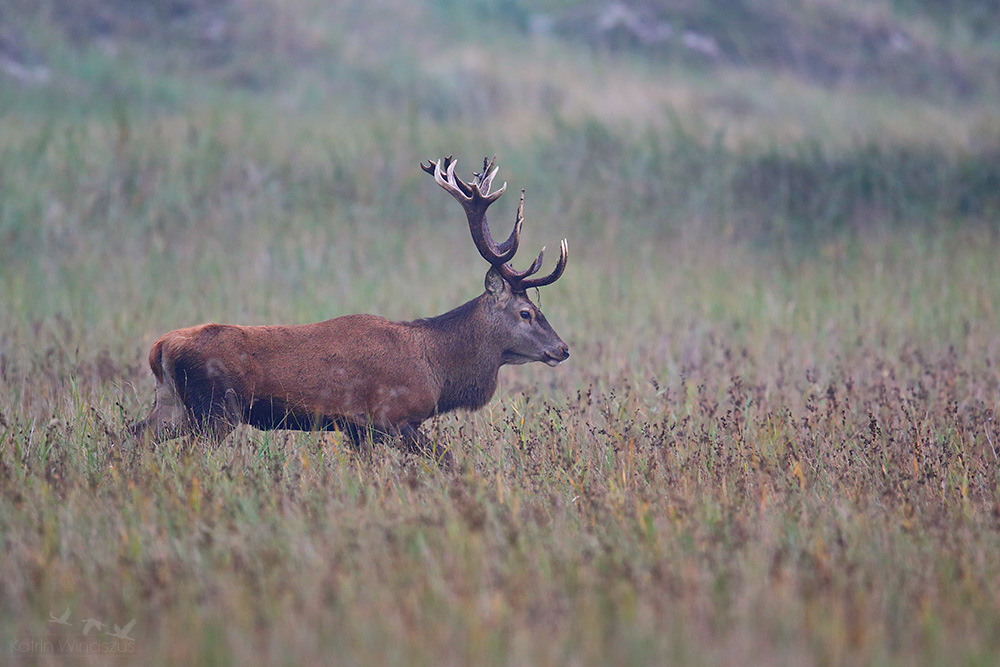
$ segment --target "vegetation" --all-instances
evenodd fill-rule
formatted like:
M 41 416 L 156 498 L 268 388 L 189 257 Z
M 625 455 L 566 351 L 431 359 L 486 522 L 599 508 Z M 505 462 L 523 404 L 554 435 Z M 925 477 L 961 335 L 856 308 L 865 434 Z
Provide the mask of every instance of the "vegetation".
M 13 2 L 1 10 L 0 56 L 0 375 L 0 634 L 14 653 L 24 638 L 81 632 L 88 617 L 106 624 L 90 632 L 142 664 L 192 663 L 791 664 L 990 664 L 1000 650 L 1000 337 L 1000 167 L 996 24 L 989 2 L 953 2 L 950 16 L 916 2 L 739 3 L 734 14 L 703 3 L 649 2 L 642 11 L 716 40 L 719 57 L 593 33 L 600 3 L 431 3 L 235 0 Z M 456 207 L 416 165 L 453 152 L 464 176 L 494 152 L 511 191 L 526 187 L 527 246 L 570 239 L 567 275 L 539 294 L 547 316 L 572 349 L 563 366 L 505 368 L 495 400 L 481 412 L 446 416 L 427 426 L 458 457 L 458 469 L 445 471 L 390 447 L 355 453 L 339 434 L 238 431 L 218 448 L 187 438 L 150 450 L 133 448 L 120 434 L 153 400 L 145 354 L 159 333 L 203 321 L 298 323 L 362 311 L 405 320 L 442 312 L 478 295 L 485 270 Z M 920 45 L 902 72 L 823 33 L 830 24 L 901 32 Z M 865 76 L 817 77 L 810 63 L 849 59 Z M 494 229 L 513 221 L 516 196 L 495 204 Z M 789 61 L 792 39 L 808 39 L 810 60 Z M 133 619 L 129 640 L 111 637 Z M 768 35 L 777 55 L 757 52 Z

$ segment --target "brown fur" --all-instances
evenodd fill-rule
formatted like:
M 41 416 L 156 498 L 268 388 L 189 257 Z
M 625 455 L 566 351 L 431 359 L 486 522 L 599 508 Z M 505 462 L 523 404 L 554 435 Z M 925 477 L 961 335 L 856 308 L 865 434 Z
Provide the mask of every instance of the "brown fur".
M 160 440 L 197 429 L 222 439 L 240 422 L 264 429 L 342 429 L 357 443 L 368 437 L 401 437 L 408 447 L 427 452 L 430 443 L 416 428 L 431 416 L 460 408 L 477 409 L 489 401 L 495 391 L 500 366 L 539 360 L 554 366 L 568 357 L 569 350 L 524 292 L 517 292 L 492 268 L 486 278 L 486 293 L 441 316 L 409 322 L 391 322 L 373 315 L 351 315 L 313 324 L 286 326 L 244 326 L 207 324 L 171 331 L 153 343 L 148 361 L 156 381 L 156 402 L 150 414 L 133 428 L 136 437 Z M 430 449 L 435 456 L 449 458 L 448 453 Z

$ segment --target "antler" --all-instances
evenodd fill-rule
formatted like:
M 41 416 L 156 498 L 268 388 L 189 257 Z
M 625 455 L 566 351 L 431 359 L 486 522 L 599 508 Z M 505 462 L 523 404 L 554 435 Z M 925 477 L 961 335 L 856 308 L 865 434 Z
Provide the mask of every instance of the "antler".
M 513 230 L 505 242 L 497 244 L 492 238 L 486 218 L 486 209 L 506 191 L 506 182 L 498 191 L 490 192 L 491 184 L 498 170 L 495 164 L 495 156 L 491 161 L 484 158 L 482 174 L 475 174 L 471 184 L 463 181 L 454 174 L 457 160 L 450 156 L 441 161 L 429 161 L 426 165 L 421 162 L 421 168 L 426 172 L 433 175 L 437 184 L 459 201 L 466 213 L 471 234 L 478 251 L 491 265 L 495 267 L 515 291 L 524 291 L 532 287 L 541 287 L 552 283 L 562 275 L 568 259 L 568 242 L 563 238 L 560 247 L 560 258 L 552 273 L 542 278 L 528 278 L 541 268 L 544 251 L 544 247 L 528 269 L 518 272 L 508 263 L 517 252 L 523 220 L 524 191 L 522 191 Z
M 497 168 L 491 163 L 484 162 L 484 172 L 476 177 L 470 185 L 454 175 L 457 162 L 450 156 L 439 162 L 429 161 L 427 165 L 421 164 L 421 168 L 428 173 L 433 175 L 437 184 L 459 201 L 466 213 L 470 230 L 477 249 L 484 258 L 493 265 L 502 265 L 512 259 L 517 250 L 521 219 L 516 220 L 515 226 L 507 240 L 498 245 L 492 239 L 486 218 L 486 209 L 502 195 L 506 188 L 506 183 L 497 191 L 490 193 L 491 183 L 497 172 Z

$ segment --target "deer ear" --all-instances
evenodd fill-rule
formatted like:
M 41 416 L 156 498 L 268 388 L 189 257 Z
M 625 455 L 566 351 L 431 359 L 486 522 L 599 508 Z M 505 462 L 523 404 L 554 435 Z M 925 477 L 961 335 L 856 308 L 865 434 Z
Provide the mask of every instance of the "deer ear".
M 485 286 L 486 292 L 495 298 L 500 299 L 510 294 L 510 288 L 500 273 L 495 267 L 491 267 L 485 277 Z

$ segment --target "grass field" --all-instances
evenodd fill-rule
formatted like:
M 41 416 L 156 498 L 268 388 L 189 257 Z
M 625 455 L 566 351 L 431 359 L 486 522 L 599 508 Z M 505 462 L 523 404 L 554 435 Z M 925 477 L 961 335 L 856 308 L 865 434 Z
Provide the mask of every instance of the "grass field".
M 903 30 L 919 47 L 899 78 L 889 62 L 848 80 L 830 81 L 794 67 L 776 67 L 748 41 L 733 59 L 712 64 L 622 44 L 589 44 L 574 2 L 541 3 L 556 19 L 552 33 L 533 34 L 525 3 L 343 3 L 200 0 L 149 3 L 163 15 L 137 15 L 115 0 L 75 0 L 64 15 L 46 3 L 14 3 L 26 52 L 51 70 L 46 83 L 0 78 L 0 630 L 6 663 L 58 664 L 60 634 L 97 641 L 77 663 L 114 662 L 113 649 L 136 664 L 994 664 L 1000 654 L 1000 294 L 1000 95 L 989 66 L 1000 59 L 983 3 L 959 2 L 950 21 L 913 3 L 775 3 L 758 25 L 811 26 L 819 19 Z M 523 255 L 568 236 L 571 260 L 563 278 L 537 295 L 548 318 L 572 349 L 568 363 L 502 369 L 500 389 L 486 409 L 434 419 L 424 429 L 455 452 L 458 466 L 447 471 L 386 445 L 359 455 L 338 434 L 240 430 L 218 447 L 190 437 L 148 451 L 121 439 L 122 430 L 151 407 L 153 383 L 144 359 L 153 340 L 168 330 L 201 322 L 298 323 L 363 311 L 402 321 L 443 312 L 481 293 L 484 270 L 458 207 L 417 166 L 453 152 L 464 177 L 494 152 L 511 192 L 527 188 Z M 720 50 L 737 43 L 725 13 L 698 10 L 685 19 L 716 31 Z M 517 197 L 509 193 L 490 211 L 498 236 L 513 222 Z M 842 42 L 821 72 L 847 67 Z M 102 16 L 110 27 L 90 28 L 80 16 Z

